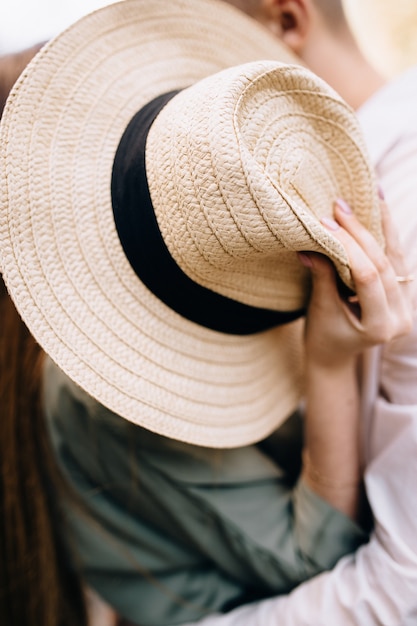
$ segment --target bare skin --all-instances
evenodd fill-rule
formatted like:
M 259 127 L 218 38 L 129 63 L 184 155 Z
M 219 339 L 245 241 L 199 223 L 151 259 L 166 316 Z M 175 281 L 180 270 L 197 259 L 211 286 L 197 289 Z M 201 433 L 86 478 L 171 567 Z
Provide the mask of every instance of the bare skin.
M 362 316 L 360 323 L 352 317 L 347 304 L 338 297 L 332 267 L 320 256 L 310 255 L 302 259 L 312 271 L 314 287 L 310 307 L 306 334 L 307 364 L 307 388 L 306 451 L 303 477 L 314 491 L 353 518 L 358 518 L 360 512 L 361 492 L 360 488 L 361 472 L 357 441 L 358 418 L 356 372 L 356 351 L 363 341 L 364 345 L 407 330 L 407 285 L 392 284 L 388 268 L 390 263 L 397 274 L 406 274 L 401 258 L 396 257 L 396 246 L 392 244 L 386 273 L 378 271 L 376 276 L 367 260 L 376 268 L 383 257 L 376 256 L 362 260 L 371 273 L 357 276 L 357 285 L 364 281 L 361 296 Z M 316 11 L 314 0 L 235 0 L 230 3 L 247 12 L 281 38 L 318 74 L 327 80 L 355 109 L 385 81 L 364 61 L 352 37 L 347 33 L 334 37 Z M 0 59 L 0 114 L 9 90 L 21 71 L 40 47 L 39 45 L 14 55 L 8 55 Z M 108 626 L 117 624 L 117 617 L 112 609 L 93 596 L 88 602 L 91 617 L 90 626 Z M 361 247 L 362 240 L 353 221 L 336 213 L 336 219 L 340 226 L 335 236 L 354 238 L 349 244 L 355 257 L 355 241 Z M 386 306 L 379 322 L 373 317 L 371 297 L 367 302 L 367 294 L 372 285 L 367 283 L 368 278 Z M 326 315 L 338 320 L 336 325 L 325 324 Z M 405 310 L 395 310 L 395 303 L 402 300 Z M 338 54 L 338 67 L 327 61 Z M 332 396 L 323 394 L 323 388 L 334 390 Z M 329 338 L 321 332 L 335 331 L 337 326 L 336 333 Z M 336 355 L 342 359 L 336 366 L 332 360 Z M 321 340 L 320 350 L 316 350 L 315 341 Z M 336 349 L 330 347 L 340 341 L 342 345 Z M 365 320 L 364 315 L 366 311 L 370 314 Z M 353 74 L 356 80 L 348 80 Z
M 334 220 L 324 224 L 343 244 L 348 253 L 355 282 L 358 302 L 352 306 L 347 299 L 340 296 L 333 267 L 323 256 L 309 253 L 300 255 L 300 261 L 312 271 L 313 287 L 308 311 L 305 337 L 306 359 L 306 395 L 305 446 L 303 456 L 302 476 L 312 490 L 353 519 L 360 519 L 363 493 L 361 487 L 362 472 L 359 443 L 360 412 L 357 367 L 360 354 L 367 348 L 388 342 L 407 333 L 411 328 L 411 296 L 408 284 L 399 284 L 395 276 L 408 274 L 398 243 L 398 239 L 383 201 L 382 210 L 387 247 L 384 253 L 372 237 L 343 206 L 335 205 Z M 356 110 L 386 81 L 366 60 L 359 49 L 345 21 L 332 28 L 319 11 L 319 0 L 224 0 L 253 17 L 282 40 L 306 65 L 330 84 Z M 132 626 L 123 621 L 123 626 Z
M 397 237 L 383 203 L 384 227 L 388 249 L 383 252 L 354 216 L 335 206 L 335 221 L 326 225 L 347 249 L 360 303 L 354 307 L 339 295 L 333 267 L 325 258 L 315 254 L 302 255 L 299 260 L 311 269 L 313 281 L 313 290 L 308 312 L 305 337 L 306 355 L 306 398 L 305 443 L 302 472 L 303 478 L 314 492 L 353 519 L 360 519 L 363 493 L 361 486 L 362 472 L 359 443 L 360 412 L 357 373 L 358 357 L 366 348 L 389 341 L 408 332 L 411 327 L 411 308 L 408 287 L 397 282 L 394 276 L 407 274 Z M 311 69 L 326 80 L 355 110 L 386 82 L 362 55 L 346 23 L 341 23 L 336 31 L 323 19 L 315 0 L 225 0 L 255 19 L 277 36 Z M 109 615 L 109 624 L 117 624 L 117 617 Z M 118 626 L 134 626 L 120 621 Z
M 363 350 L 374 345 L 383 344 L 410 331 L 412 322 L 411 294 L 408 286 L 397 282 L 396 275 L 407 275 L 407 269 L 398 244 L 398 239 L 385 204 L 381 201 L 384 227 L 387 245 L 385 254 L 369 232 L 361 225 L 345 203 L 335 204 L 335 220 L 327 220 L 325 225 L 343 244 L 350 258 L 359 304 L 354 306 L 339 295 L 333 268 L 325 258 L 315 254 L 302 255 L 300 260 L 312 270 L 313 288 L 307 317 L 305 341 L 306 349 L 306 418 L 305 423 L 304 478 L 316 493 L 354 519 L 360 515 L 362 493 L 360 486 L 362 472 L 359 442 L 360 413 L 359 408 L 359 391 L 357 379 L 357 359 Z
M 358 300 L 352 308 L 347 298 L 340 296 L 333 266 L 325 257 L 312 253 L 302 253 L 299 260 L 311 270 L 313 283 L 312 293 L 307 315 L 305 337 L 306 359 L 306 398 L 305 443 L 303 458 L 302 477 L 314 492 L 353 519 L 360 518 L 363 492 L 361 488 L 362 472 L 358 441 L 360 418 L 357 372 L 358 357 L 367 348 L 388 342 L 409 332 L 412 324 L 411 292 L 408 285 L 398 283 L 395 276 L 408 274 L 398 243 L 397 235 L 385 205 L 382 201 L 383 226 L 386 239 L 386 253 L 382 250 L 375 240 L 343 203 L 335 203 L 334 220 L 326 220 L 325 225 L 344 245 L 349 257 Z M 117 624 L 117 619 L 109 611 L 109 624 Z M 126 622 L 119 622 L 119 626 L 135 626 Z
M 328 19 L 324 0 L 224 0 L 252 17 L 264 26 L 285 44 L 313 71 L 330 85 L 355 109 L 360 106 L 385 83 L 385 80 L 368 61 L 360 50 L 345 18 L 341 0 L 331 0 L 341 8 L 331 23 Z
M 395 296 L 403 304 L 401 297 L 407 290 L 397 284 L 392 272 L 375 283 L 373 289 L 387 289 L 389 293 L 370 294 L 368 299 L 361 302 L 361 320 L 356 319 L 351 308 L 340 300 L 335 283 L 330 281 L 331 267 L 317 255 L 304 255 L 299 259 L 312 270 L 314 287 L 307 322 L 306 351 L 307 411 L 305 423 L 306 448 L 304 452 L 305 476 L 311 487 L 334 506 L 354 518 L 358 517 L 360 510 L 360 493 L 359 423 L 358 412 L 359 394 L 356 381 L 357 357 L 352 332 L 358 332 L 356 339 L 362 346 L 359 352 L 367 347 L 365 334 L 372 331 L 372 325 L 379 329 L 378 312 L 372 308 L 372 302 L 387 302 L 395 309 Z M 224 0 L 258 21 L 290 48 L 306 65 L 330 84 L 355 110 L 386 82 L 362 54 L 351 32 L 343 10 L 342 0 Z M 381 266 L 390 264 L 368 233 L 357 224 L 355 218 L 335 205 L 335 223 L 326 225 L 343 243 L 355 264 L 362 262 L 368 269 L 364 278 L 369 279 L 370 264 L 379 271 Z M 383 342 L 399 329 L 384 326 L 382 335 L 369 335 L 369 344 Z M 392 311 L 400 326 L 407 316 L 405 309 Z M 322 388 L 326 381 L 340 401 L 339 403 Z M 360 274 L 355 279 L 360 289 L 363 268 L 354 266 Z M 387 228 L 388 238 L 396 240 L 391 224 Z M 392 258 L 393 264 L 402 267 L 404 261 Z M 386 321 L 389 325 L 390 313 L 385 308 Z M 323 449 L 328 449 L 328 455 L 323 455 Z M 365 260 L 364 249 L 370 257 Z M 334 333 L 343 332 L 338 339 Z M 342 341 L 343 336 L 348 343 L 344 345 Z M 342 361 L 334 362 L 339 356 Z M 360 295 L 366 298 L 366 291 Z

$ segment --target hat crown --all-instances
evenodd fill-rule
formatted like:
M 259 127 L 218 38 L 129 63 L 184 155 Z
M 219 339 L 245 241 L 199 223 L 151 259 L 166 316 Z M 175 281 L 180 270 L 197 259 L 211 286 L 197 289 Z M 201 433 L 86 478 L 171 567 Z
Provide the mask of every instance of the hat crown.
M 363 144 L 351 110 L 328 85 L 300 66 L 264 61 L 258 61 L 224 70 L 200 81 L 176 95 L 159 114 L 149 132 L 146 153 L 148 183 L 156 216 L 167 247 L 182 270 L 197 283 L 224 295 L 250 305 L 285 311 L 299 309 L 306 305 L 309 288 L 309 275 L 297 260 L 296 250 L 313 250 L 332 254 L 345 281 L 350 282 L 347 257 L 341 245 L 320 223 L 320 216 L 332 214 L 332 202 L 339 196 L 346 198 L 369 225 L 370 208 L 374 203 L 371 175 L 362 155 Z M 361 197 L 354 191 L 349 169 L 357 170 L 358 159 L 364 172 Z
M 313 76 L 300 68 L 262 62 L 198 83 L 223 68 L 267 58 L 294 63 L 294 56 L 269 32 L 227 3 L 216 0 L 125 0 L 104 7 L 85 17 L 48 43 L 26 69 L 14 87 L 0 125 L 0 161 L 0 261 L 3 277 L 20 313 L 41 346 L 79 386 L 105 406 L 130 421 L 165 436 L 205 446 L 234 447 L 258 441 L 277 428 L 298 404 L 302 390 L 302 321 L 243 336 L 214 330 L 179 313 L 151 290 L 134 269 L 120 239 L 114 218 L 111 183 L 115 154 L 134 115 L 160 95 L 183 89 L 163 111 L 150 129 L 145 155 L 153 202 L 147 214 L 156 217 L 172 258 L 185 269 L 190 280 L 244 304 L 281 310 L 285 304 L 291 313 L 306 293 L 293 271 L 303 272 L 289 243 L 275 230 L 280 210 L 293 220 L 289 232 L 308 232 L 314 242 L 328 246 L 327 252 L 347 281 L 350 273 L 330 239 L 326 240 L 310 207 L 328 206 L 336 193 L 346 199 L 365 224 L 374 227 L 378 220 L 376 187 L 353 112 Z M 268 73 L 278 72 L 268 99 L 284 107 L 288 121 L 282 128 L 266 106 L 256 107 Z M 140 195 L 132 197 L 132 214 L 138 209 L 137 228 L 143 228 Z M 259 136 L 276 137 L 275 143 L 263 145 Z M 298 107 L 297 94 L 304 99 L 304 111 Z M 144 265 L 152 265 L 146 247 Z M 222 157 L 224 145 L 234 150 Z M 161 284 L 167 276 L 157 268 Z M 317 115 L 318 100 L 325 113 Z M 183 88 L 196 82 L 195 90 Z

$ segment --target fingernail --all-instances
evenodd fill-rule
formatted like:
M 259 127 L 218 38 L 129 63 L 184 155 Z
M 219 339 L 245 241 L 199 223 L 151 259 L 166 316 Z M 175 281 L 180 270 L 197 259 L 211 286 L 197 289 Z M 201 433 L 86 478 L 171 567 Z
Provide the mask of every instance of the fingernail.
M 305 253 L 301 252 L 297 252 L 297 255 L 302 265 L 309 268 L 313 267 L 313 263 L 311 257 Z
M 327 217 L 323 217 L 322 216 L 321 221 L 328 229 L 335 231 L 339 229 L 339 225 L 336 221 L 331 218 Z
M 336 201 L 336 203 L 341 210 L 346 214 L 352 214 L 352 210 L 348 203 L 344 200 L 342 198 L 338 198 Z
M 378 192 L 378 195 L 381 200 L 385 200 L 385 196 L 382 188 L 380 184 L 379 183 L 377 188 Z

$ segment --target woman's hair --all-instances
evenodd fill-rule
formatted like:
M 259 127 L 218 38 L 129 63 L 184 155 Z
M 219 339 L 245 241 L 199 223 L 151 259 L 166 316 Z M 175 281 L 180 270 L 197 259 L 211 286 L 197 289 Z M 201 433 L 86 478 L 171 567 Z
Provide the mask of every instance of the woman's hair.
M 0 625 L 5 626 L 83 626 L 87 624 L 86 610 L 81 582 L 71 564 L 64 539 L 65 525 L 57 495 L 64 487 L 50 446 L 41 404 L 41 383 L 43 354 L 19 316 L 0 276 L 0 552 Z M 22 69 L 40 47 L 36 46 L 17 54 L 0 57 L 0 116 L 9 90 Z
M 44 43 L 39 43 L 20 51 L 0 56 L 0 117 L 1 117 L 8 95 L 14 83 L 29 62 L 40 49 Z

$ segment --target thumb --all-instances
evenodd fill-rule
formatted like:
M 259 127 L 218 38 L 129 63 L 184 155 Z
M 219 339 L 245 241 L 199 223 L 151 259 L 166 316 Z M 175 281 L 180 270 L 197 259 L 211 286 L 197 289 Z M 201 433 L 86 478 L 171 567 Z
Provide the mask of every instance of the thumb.
M 336 276 L 336 272 L 332 263 L 323 254 L 309 252 L 299 254 L 300 261 L 310 269 L 312 280 L 312 288 L 310 300 L 310 305 L 319 305 L 321 309 L 330 304 L 334 305 L 340 300 L 337 285 Z

